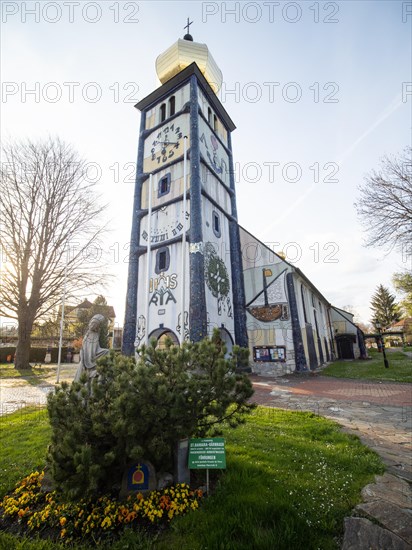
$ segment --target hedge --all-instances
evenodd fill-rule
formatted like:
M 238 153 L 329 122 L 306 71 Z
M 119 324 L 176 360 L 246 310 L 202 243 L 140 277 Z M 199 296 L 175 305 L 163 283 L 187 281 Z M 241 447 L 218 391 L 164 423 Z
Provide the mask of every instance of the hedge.
M 31 348 L 30 353 L 30 362 L 35 363 L 40 363 L 44 364 L 45 357 L 47 352 L 47 347 L 40 348 Z M 0 347 L 0 363 L 7 363 L 7 356 L 10 355 L 14 357 L 16 349 L 14 345 L 9 347 Z M 51 363 L 57 363 L 58 359 L 58 348 L 51 348 Z M 67 347 L 62 347 L 62 351 L 61 358 L 62 362 L 66 362 L 67 352 Z

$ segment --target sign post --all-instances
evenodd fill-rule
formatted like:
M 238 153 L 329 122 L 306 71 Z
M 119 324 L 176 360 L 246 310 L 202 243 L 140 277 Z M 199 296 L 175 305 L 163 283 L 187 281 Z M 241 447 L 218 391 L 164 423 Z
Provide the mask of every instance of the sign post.
M 189 469 L 206 469 L 206 484 L 207 494 L 209 494 L 209 469 L 226 469 L 226 463 L 225 442 L 224 438 L 206 438 L 204 439 L 190 439 L 189 444 L 189 450 L 188 461 Z

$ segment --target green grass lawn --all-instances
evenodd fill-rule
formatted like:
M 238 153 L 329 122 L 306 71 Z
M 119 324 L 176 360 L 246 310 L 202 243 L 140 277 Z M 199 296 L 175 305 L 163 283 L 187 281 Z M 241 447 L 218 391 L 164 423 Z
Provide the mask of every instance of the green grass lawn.
M 27 407 L 8 415 L 0 416 L 0 499 L 8 491 L 14 487 L 15 483 L 29 473 L 37 469 L 43 469 L 47 445 L 49 444 L 50 430 L 46 410 Z
M 29 369 L 21 370 L 15 369 L 14 364 L 4 363 L 0 365 L 0 379 L 9 378 L 22 378 L 26 379 L 35 377 L 42 378 L 50 376 L 56 372 L 56 365 L 48 365 L 34 366 Z
M 384 363 L 383 354 L 376 350 L 372 349 L 367 351 L 371 357 L 371 360 L 344 361 L 337 361 L 329 365 L 321 371 L 323 375 L 341 378 L 363 379 L 370 380 L 383 380 L 410 383 L 412 382 L 412 359 L 403 354 L 401 351 L 392 352 L 387 350 L 386 353 L 389 364 L 389 368 L 384 368 Z
M 135 533 L 127 533 L 115 544 L 111 544 L 108 548 L 187 550 L 205 549 L 242 550 L 337 549 L 343 530 L 343 519 L 360 499 L 361 488 L 373 479 L 374 474 L 382 473 L 384 469 L 378 456 L 362 445 L 356 437 L 342 433 L 337 424 L 311 413 L 292 412 L 259 407 L 243 425 L 236 429 L 226 429 L 227 469 L 222 476 L 214 493 L 198 510 L 174 521 L 169 531 L 154 540 Z M 0 466 L 0 490 L 2 496 L 14 486 L 15 482 L 30 472 L 42 467 L 50 432 L 45 411 L 33 411 L 25 410 L 0 419 L 2 450 Z M 30 542 L 2 533 L 0 537 L 0 549 L 49 550 L 62 547 L 54 543 L 41 541 Z M 75 548 L 90 548 L 90 544 Z
M 339 547 L 338 539 L 342 535 L 343 519 L 359 501 L 360 489 L 373 479 L 373 474 L 384 471 L 380 459 L 354 437 L 342 433 L 336 424 L 311 413 L 299 413 L 259 407 L 245 425 L 227 434 L 227 470 L 214 496 L 195 514 L 191 514 L 177 520 L 170 535 L 157 546 L 162 550 L 173 548 L 182 550 L 219 549 L 229 550 L 270 549 L 331 549 Z

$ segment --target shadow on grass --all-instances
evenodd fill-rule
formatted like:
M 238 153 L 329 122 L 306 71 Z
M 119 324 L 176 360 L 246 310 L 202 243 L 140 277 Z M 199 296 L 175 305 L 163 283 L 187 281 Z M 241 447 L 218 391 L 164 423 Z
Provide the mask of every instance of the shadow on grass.
M 55 368 L 56 367 L 48 368 L 49 367 L 43 368 L 29 365 L 31 366 L 29 368 L 21 369 L 14 367 L 14 372 L 10 373 L 13 376 L 7 376 L 7 370 L 6 372 L 6 376 L 4 376 L 4 370 L 2 378 L 7 378 L 15 380 L 22 380 L 26 381 L 29 385 L 34 386 L 54 386 L 54 383 L 47 379 L 47 377 L 54 374 Z

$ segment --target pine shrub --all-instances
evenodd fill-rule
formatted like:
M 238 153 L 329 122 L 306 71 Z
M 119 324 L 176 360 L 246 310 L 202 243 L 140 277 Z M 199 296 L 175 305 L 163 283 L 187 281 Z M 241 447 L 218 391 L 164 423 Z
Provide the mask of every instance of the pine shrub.
M 216 335 L 197 343 L 185 343 L 180 347 L 168 342 L 165 349 L 157 349 L 154 341 L 142 350 L 139 360 L 112 353 L 99 360 L 98 375 L 89 389 L 85 382 L 60 385 L 48 398 L 48 410 L 52 431 L 52 440 L 48 454 L 48 466 L 57 490 L 69 499 L 117 492 L 120 488 L 122 475 L 127 463 L 143 457 L 153 463 L 157 470 L 173 471 L 173 451 L 177 440 L 188 437 L 202 437 L 218 435 L 224 422 L 236 427 L 253 407 L 248 401 L 254 391 L 247 376 L 236 372 L 236 366 L 244 362 L 249 351 L 235 347 L 230 357 L 225 359 L 225 347 Z

